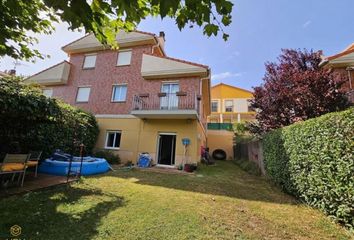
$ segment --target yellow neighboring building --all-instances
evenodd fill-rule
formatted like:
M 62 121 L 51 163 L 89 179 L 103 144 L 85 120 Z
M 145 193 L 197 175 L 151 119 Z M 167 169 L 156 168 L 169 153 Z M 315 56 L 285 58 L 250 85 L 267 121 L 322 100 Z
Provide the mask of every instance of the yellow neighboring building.
M 251 121 L 255 119 L 255 112 L 250 106 L 249 100 L 253 98 L 253 93 L 247 90 L 226 84 L 221 83 L 211 87 L 211 113 L 208 117 L 208 145 L 211 154 L 216 149 L 221 149 L 225 151 L 228 159 L 233 158 L 233 140 L 234 134 L 232 130 L 232 125 L 236 122 Z
M 245 121 L 250 121 L 255 119 L 255 112 L 250 106 L 249 100 L 253 98 L 253 93 L 247 90 L 226 84 L 221 83 L 216 85 L 211 88 L 211 114 L 208 119 L 208 123 L 231 123 Z

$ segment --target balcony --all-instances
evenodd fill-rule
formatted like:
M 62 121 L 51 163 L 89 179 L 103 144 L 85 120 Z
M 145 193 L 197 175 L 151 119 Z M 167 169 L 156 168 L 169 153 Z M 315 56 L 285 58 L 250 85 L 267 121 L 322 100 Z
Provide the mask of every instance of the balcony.
M 233 129 L 232 123 L 208 123 L 207 126 L 208 130 L 225 130 L 232 131 Z
M 133 104 L 131 114 L 139 118 L 146 119 L 197 119 L 199 110 L 199 100 L 195 94 L 189 94 L 182 92 L 176 93 L 167 93 L 149 94 L 145 94 L 135 95 L 133 98 Z

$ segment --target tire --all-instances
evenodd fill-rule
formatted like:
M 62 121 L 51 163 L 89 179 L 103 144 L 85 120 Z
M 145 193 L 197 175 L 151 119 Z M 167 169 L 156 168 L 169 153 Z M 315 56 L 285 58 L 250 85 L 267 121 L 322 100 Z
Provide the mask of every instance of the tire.
M 226 160 L 226 152 L 224 150 L 220 149 L 215 149 L 217 150 L 214 150 L 212 155 L 213 159 L 218 160 Z

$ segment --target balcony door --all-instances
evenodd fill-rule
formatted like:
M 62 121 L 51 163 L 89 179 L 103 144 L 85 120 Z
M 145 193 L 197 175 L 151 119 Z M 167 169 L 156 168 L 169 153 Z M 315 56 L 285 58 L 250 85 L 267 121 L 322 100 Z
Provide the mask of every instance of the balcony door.
M 176 93 L 179 91 L 179 84 L 177 83 L 163 83 L 161 90 L 162 93 L 166 93 L 166 96 L 160 98 L 160 108 L 163 109 L 171 110 L 172 109 L 178 109 L 178 97 Z
M 175 156 L 176 138 L 176 134 L 174 133 L 160 133 L 158 137 L 158 150 L 157 163 L 158 165 L 173 166 L 175 163 Z

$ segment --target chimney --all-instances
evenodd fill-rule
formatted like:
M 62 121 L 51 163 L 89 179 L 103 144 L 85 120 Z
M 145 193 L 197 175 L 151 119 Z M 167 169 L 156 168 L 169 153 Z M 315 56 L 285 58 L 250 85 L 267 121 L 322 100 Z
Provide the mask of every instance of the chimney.
M 16 74 L 16 70 L 14 69 L 12 69 L 8 71 L 8 74 L 12 76 L 15 76 Z
M 164 31 L 160 31 L 159 33 L 159 37 L 157 38 L 160 45 L 162 49 L 163 50 L 164 50 L 165 42 L 165 35 Z
M 160 31 L 159 34 L 159 36 L 161 39 L 162 37 L 165 42 L 165 35 L 164 31 Z

